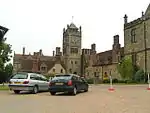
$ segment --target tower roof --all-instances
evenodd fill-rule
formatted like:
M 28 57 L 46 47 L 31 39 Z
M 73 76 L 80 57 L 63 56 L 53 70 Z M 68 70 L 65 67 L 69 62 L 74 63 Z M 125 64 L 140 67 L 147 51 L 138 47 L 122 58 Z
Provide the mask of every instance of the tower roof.
M 76 25 L 72 22 L 69 27 L 75 29 L 77 29 Z
M 150 17 L 150 3 L 145 13 L 145 17 Z

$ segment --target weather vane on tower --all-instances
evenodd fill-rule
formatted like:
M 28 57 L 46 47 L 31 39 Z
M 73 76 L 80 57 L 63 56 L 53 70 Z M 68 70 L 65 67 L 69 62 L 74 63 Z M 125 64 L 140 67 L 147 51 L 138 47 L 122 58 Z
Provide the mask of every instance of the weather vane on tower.
M 72 16 L 72 24 L 73 22 L 74 16 Z

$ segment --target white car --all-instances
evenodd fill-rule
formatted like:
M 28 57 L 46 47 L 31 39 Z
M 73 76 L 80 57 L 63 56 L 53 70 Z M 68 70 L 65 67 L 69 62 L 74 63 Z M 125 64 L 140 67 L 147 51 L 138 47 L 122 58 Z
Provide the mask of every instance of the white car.
M 46 80 L 48 79 L 44 76 L 40 74 L 35 73 L 19 72 L 16 74 L 11 78 L 8 87 L 9 85 L 10 90 L 12 90 L 17 94 L 21 92 L 19 91 L 29 91 L 35 94 L 39 92 L 40 91 L 48 91 L 49 85 L 49 80 Z

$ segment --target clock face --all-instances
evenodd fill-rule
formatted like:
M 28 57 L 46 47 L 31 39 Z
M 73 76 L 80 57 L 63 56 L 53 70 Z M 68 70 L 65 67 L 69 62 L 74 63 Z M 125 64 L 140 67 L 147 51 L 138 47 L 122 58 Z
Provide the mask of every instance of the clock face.
M 75 44 L 80 43 L 80 40 L 78 39 L 72 39 L 71 43 Z
M 73 38 L 71 42 L 74 44 L 76 43 L 76 40 L 74 39 Z

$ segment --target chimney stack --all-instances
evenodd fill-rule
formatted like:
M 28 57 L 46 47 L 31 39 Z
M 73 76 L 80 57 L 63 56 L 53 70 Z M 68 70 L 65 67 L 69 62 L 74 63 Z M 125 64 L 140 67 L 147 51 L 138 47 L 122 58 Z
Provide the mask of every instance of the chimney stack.
M 91 48 L 94 52 L 96 49 L 96 44 L 92 44 L 91 47 Z
M 40 49 L 39 52 L 40 56 L 42 56 L 42 49 Z
M 119 44 L 119 35 L 115 35 L 114 38 L 114 44 Z
M 53 56 L 55 56 L 55 51 L 53 51 Z
M 96 44 L 92 44 L 91 47 L 91 54 L 96 54 Z
M 60 47 L 56 47 L 56 56 L 60 56 Z
M 25 47 L 23 47 L 23 55 L 25 55 Z

